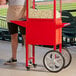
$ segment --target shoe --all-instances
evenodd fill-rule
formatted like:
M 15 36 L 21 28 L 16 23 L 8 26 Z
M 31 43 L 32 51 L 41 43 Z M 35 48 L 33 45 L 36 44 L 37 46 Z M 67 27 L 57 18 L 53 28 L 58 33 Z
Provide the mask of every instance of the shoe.
M 17 63 L 17 59 L 14 59 L 12 58 L 10 59 L 4 63 L 4 65 L 8 65 L 15 64 Z

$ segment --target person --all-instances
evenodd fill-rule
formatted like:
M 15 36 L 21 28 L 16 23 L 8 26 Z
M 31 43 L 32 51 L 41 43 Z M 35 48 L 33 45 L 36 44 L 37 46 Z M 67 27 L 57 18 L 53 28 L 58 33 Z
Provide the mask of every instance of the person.
M 25 36 L 26 32 L 25 31 L 26 29 L 20 26 L 19 26 L 16 24 L 9 22 L 12 20 L 19 20 L 27 18 L 26 17 L 26 9 L 25 11 L 26 4 L 25 6 L 26 0 L 7 0 L 8 4 L 7 18 L 7 22 L 9 31 L 11 35 L 11 39 L 12 53 L 12 57 L 4 63 L 5 65 L 12 64 L 17 62 L 17 56 L 16 58 L 18 44 L 18 26 L 19 28 L 21 33 L 24 40 L 25 42 Z M 29 54 L 30 56 L 30 51 Z M 30 50 L 30 49 L 29 48 L 29 50 Z

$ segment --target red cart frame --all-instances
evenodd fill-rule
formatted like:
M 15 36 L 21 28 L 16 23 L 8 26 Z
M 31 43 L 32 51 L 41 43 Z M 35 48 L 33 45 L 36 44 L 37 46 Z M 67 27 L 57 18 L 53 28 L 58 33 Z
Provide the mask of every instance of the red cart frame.
M 56 50 L 56 46 L 59 45 L 59 50 L 61 53 L 62 45 L 62 27 L 64 27 L 68 25 L 70 25 L 70 23 L 62 23 L 62 19 L 60 18 L 56 18 L 56 0 L 54 0 L 54 7 L 53 5 L 54 9 L 53 11 L 54 13 L 54 18 L 52 19 L 45 19 L 37 18 L 39 19 L 35 18 L 28 18 L 28 11 L 29 13 L 28 6 L 28 0 L 26 0 L 26 17 L 27 21 L 10 21 L 17 24 L 26 28 L 26 67 L 28 67 L 28 61 L 32 59 L 33 60 L 33 64 L 35 64 L 35 52 L 34 45 L 50 45 L 54 46 L 54 50 Z M 32 57 L 29 58 L 28 55 L 28 46 L 30 43 L 33 47 L 32 50 L 33 48 Z M 61 6 L 62 8 L 62 0 L 60 0 L 60 14 L 62 10 Z M 33 0 L 33 9 L 35 9 L 35 0 Z

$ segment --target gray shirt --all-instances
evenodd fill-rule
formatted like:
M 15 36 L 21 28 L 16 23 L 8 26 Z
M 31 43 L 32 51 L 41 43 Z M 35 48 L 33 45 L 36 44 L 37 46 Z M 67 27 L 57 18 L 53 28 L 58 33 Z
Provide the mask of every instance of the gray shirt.
M 26 0 L 8 0 L 8 5 L 22 5 L 26 4 L 26 2 L 25 4 Z

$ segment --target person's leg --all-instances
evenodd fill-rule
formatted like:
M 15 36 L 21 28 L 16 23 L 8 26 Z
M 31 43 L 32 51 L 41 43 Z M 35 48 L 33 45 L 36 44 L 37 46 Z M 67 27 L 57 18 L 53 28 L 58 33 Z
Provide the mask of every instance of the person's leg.
M 17 52 L 18 42 L 18 34 L 17 33 L 12 35 L 11 36 L 11 40 L 12 52 L 12 58 L 15 59 L 16 59 Z
M 8 23 L 8 28 L 11 35 L 11 42 L 12 54 L 11 59 L 5 62 L 4 64 L 9 65 L 7 64 L 11 64 L 17 62 L 16 56 L 17 52 L 18 42 L 18 32 L 17 34 L 18 30 L 18 26 L 17 25 L 12 23 Z

